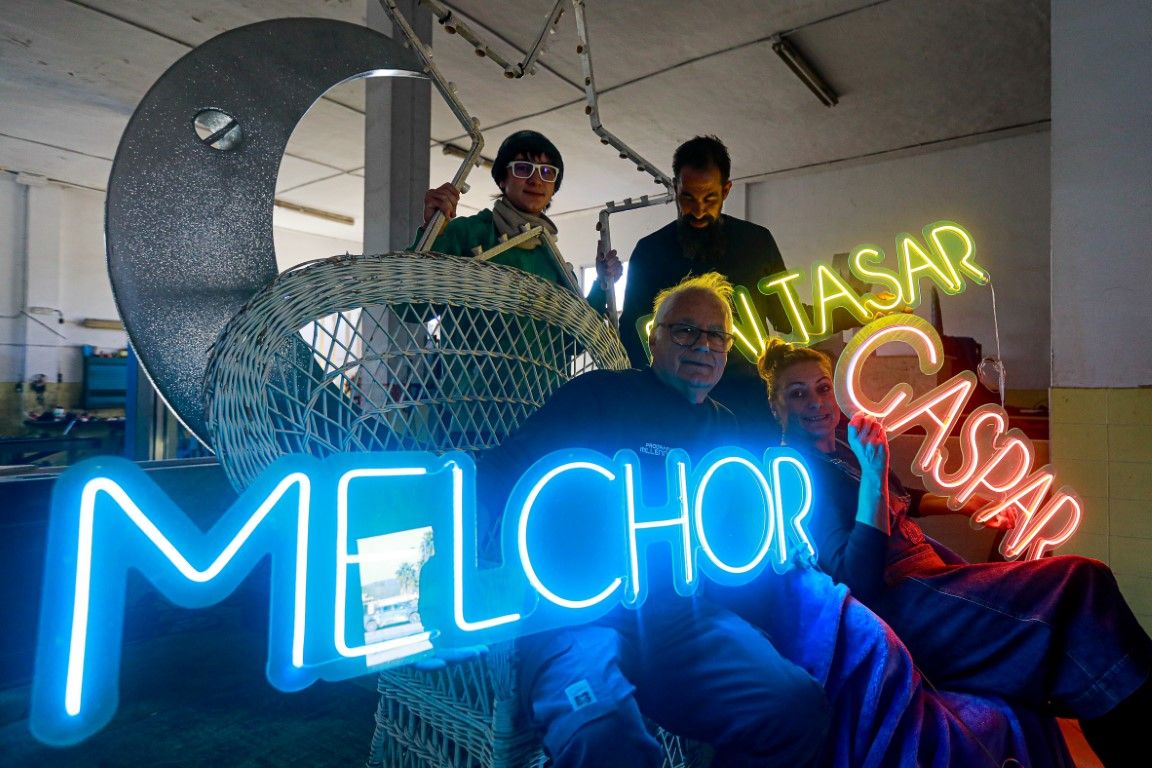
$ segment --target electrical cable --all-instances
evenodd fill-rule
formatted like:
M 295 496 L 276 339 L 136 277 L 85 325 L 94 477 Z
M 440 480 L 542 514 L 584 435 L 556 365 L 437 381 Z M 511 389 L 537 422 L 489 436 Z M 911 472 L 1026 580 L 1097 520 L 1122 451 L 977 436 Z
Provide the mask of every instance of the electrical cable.
M 36 323 L 52 333 L 62 339 L 68 339 L 66 335 L 59 332 L 55 329 L 37 318 L 30 313 L 24 310 L 22 310 L 19 314 Z M 61 321 L 63 318 L 62 313 L 61 315 Z M 54 311 L 59 312 L 59 310 L 55 310 Z
M 994 328 L 994 336 L 996 351 L 996 365 L 999 384 L 1000 404 L 1002 408 L 1005 408 L 1006 402 L 1006 373 L 1001 353 L 1000 336 L 997 307 L 994 285 L 990 277 L 988 283 L 991 297 L 992 313 Z

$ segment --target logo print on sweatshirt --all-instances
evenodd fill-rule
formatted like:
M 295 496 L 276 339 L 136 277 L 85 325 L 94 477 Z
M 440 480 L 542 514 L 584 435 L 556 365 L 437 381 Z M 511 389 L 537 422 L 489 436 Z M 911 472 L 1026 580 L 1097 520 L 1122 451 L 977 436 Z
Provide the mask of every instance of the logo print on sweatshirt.
M 596 702 L 597 700 L 586 680 L 582 680 L 566 688 L 565 691 L 574 712 L 580 710 Z

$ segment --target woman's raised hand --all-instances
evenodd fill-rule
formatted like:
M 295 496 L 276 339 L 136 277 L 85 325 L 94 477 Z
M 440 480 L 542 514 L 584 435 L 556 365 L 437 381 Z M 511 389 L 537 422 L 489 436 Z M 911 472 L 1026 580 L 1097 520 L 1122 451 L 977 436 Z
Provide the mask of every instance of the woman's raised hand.
M 885 429 L 874 416 L 859 411 L 850 419 L 847 430 L 849 446 L 857 458 L 863 469 L 886 476 L 889 462 L 889 448 Z

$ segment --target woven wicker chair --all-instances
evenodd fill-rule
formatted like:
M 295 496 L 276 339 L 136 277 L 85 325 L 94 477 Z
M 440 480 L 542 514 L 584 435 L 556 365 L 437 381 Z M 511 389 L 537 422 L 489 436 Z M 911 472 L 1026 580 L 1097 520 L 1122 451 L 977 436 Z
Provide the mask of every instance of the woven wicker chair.
M 339 257 L 305 264 L 282 275 L 251 299 L 223 330 L 211 353 L 204 384 L 207 424 L 215 449 L 232 484 L 242 489 L 279 456 L 294 452 L 323 457 L 337 452 L 377 450 L 474 451 L 497 445 L 565 381 L 591 368 L 621 369 L 629 364 L 618 337 L 579 296 L 515 269 L 472 259 L 432 254 L 395 253 L 383 256 Z M 545 765 L 537 733 L 519 723 L 514 654 L 510 645 L 493 648 L 484 658 L 429 672 L 402 666 L 379 673 L 379 703 L 368 765 L 498 768 Z M 677 768 L 705 760 L 703 749 L 686 754 L 678 738 L 658 730 L 666 748 L 666 766 Z

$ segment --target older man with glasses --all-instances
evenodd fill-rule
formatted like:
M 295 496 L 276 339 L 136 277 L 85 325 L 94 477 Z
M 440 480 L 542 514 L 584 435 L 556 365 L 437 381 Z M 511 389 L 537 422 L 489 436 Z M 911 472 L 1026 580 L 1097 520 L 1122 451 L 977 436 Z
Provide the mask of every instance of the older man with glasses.
M 593 623 L 522 637 L 518 645 L 520 691 L 533 724 L 543 732 L 545 746 L 554 766 L 638 767 L 662 765 L 662 750 L 646 726 L 645 716 L 681 735 L 713 745 L 713 766 L 807 766 L 815 763 L 830 719 L 829 705 L 819 683 L 800 667 L 783 658 L 763 633 L 704 597 L 682 597 L 674 591 L 670 552 L 655 546 L 648 553 L 647 598 L 638 608 L 618 607 Z M 655 321 L 649 339 L 653 362 L 642 370 L 592 371 L 567 382 L 502 445 L 479 457 L 477 478 L 483 509 L 500 510 L 515 480 L 545 453 L 568 448 L 593 449 L 609 456 L 625 448 L 638 455 L 644 504 L 657 509 L 666 503 L 665 457 L 674 447 L 699 460 L 709 449 L 729 444 L 736 425 L 730 412 L 707 396 L 722 375 L 732 343 L 731 284 L 713 272 L 690 279 L 660 294 L 655 300 Z M 593 526 L 599 510 L 580 508 Z

